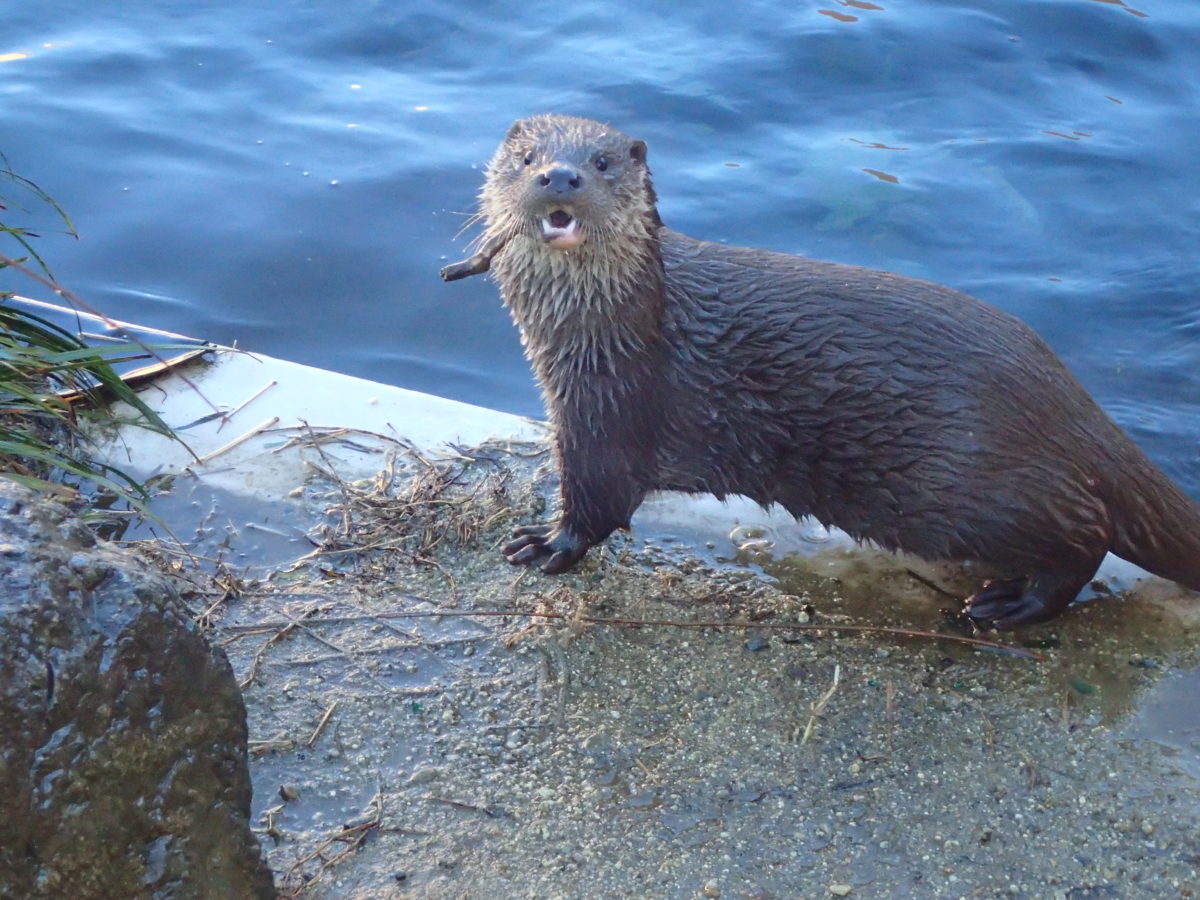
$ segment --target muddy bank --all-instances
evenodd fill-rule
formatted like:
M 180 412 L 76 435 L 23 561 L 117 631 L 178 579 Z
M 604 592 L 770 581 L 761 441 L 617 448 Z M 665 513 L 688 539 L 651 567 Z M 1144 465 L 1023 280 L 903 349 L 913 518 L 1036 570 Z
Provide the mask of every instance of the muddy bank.
M 219 587 L 192 569 L 193 598 L 242 680 L 250 720 L 255 817 L 282 894 L 315 898 L 452 897 L 1192 897 L 1200 893 L 1200 714 L 1191 700 L 1200 684 L 1200 617 L 1195 598 L 1158 581 L 1087 604 L 1053 625 L 999 637 L 1041 659 L 956 642 L 957 626 L 941 614 L 957 574 L 862 550 L 832 549 L 760 568 L 720 560 L 737 555 L 726 530 L 695 541 L 643 530 L 615 541 L 570 576 L 553 578 L 508 567 L 494 548 L 514 522 L 540 517 L 553 481 L 537 446 L 495 447 L 432 456 L 393 448 L 378 476 L 352 481 L 318 455 L 273 529 L 292 536 L 292 560 L 267 572 L 226 566 Z M 939 632 L 945 639 L 782 628 L 853 623 Z M 505 610 L 551 613 L 564 618 L 461 614 Z M 229 537 L 216 528 L 205 537 L 210 550 Z

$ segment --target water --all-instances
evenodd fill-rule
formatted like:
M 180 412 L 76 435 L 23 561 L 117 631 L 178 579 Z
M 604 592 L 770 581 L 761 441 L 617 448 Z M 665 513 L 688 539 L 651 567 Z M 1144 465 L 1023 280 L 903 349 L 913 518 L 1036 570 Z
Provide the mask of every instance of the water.
M 112 2 L 48 0 L 6 7 L 0 54 L 26 54 L 0 63 L 0 147 L 15 168 L 51 193 L 72 215 L 81 239 L 64 238 L 41 210 L 9 210 L 2 221 L 47 229 L 38 244 L 61 281 L 110 315 L 509 411 L 537 415 L 541 404 L 494 286 L 481 278 L 443 286 L 436 269 L 465 253 L 458 231 L 480 185 L 482 167 L 513 117 L 546 110 L 598 117 L 648 141 L 665 221 L 693 235 L 879 267 L 952 284 L 1016 313 L 1038 329 L 1103 404 L 1184 488 L 1200 497 L 1199 201 L 1193 157 L 1200 78 L 1200 6 L 1183 0 L 877 0 L 800 0 L 794 3 L 418 3 Z M 0 289 L 37 290 L 12 273 L 0 275 Z

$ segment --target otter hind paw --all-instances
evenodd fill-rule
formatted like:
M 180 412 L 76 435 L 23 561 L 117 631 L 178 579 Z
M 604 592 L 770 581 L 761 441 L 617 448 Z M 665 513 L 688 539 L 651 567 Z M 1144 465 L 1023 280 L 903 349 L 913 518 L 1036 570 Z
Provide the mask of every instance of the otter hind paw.
M 519 526 L 514 531 L 514 539 L 502 546 L 502 552 L 511 564 L 518 565 L 536 566 L 548 574 L 560 574 L 572 568 L 587 551 L 588 545 L 567 532 L 552 525 Z
M 964 611 L 978 626 L 1003 630 L 1046 621 L 1060 615 L 1075 597 L 1083 585 L 1076 585 L 1074 579 L 1037 578 L 1019 578 L 996 579 L 985 582 L 980 590 L 967 599 Z

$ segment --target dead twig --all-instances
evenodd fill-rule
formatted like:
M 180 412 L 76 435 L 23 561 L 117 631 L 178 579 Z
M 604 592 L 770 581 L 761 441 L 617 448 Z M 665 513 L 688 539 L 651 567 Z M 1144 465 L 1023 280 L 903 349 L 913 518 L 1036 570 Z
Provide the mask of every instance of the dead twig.
M 223 429 L 226 424 L 238 413 L 255 400 L 261 396 L 268 390 L 278 384 L 277 380 L 272 380 L 241 403 L 231 411 L 223 416 L 221 424 L 217 428 L 218 433 Z
M 807 743 L 813 732 L 818 718 L 824 711 L 828 703 L 837 690 L 840 678 L 840 664 L 835 664 L 832 684 L 825 694 L 812 704 L 810 717 L 803 733 L 800 743 L 803 744 Z
M 199 458 L 195 464 L 204 465 L 213 459 L 230 451 L 281 421 L 278 416 L 274 416 L 211 452 Z
M 574 613 L 559 613 L 542 610 L 484 610 L 466 611 L 439 609 L 375 614 L 361 617 L 339 617 L 317 620 L 312 624 L 343 624 L 371 619 L 399 619 L 445 617 L 488 617 L 539 618 L 628 627 L 670 627 L 684 629 L 750 629 L 783 631 L 871 633 L 966 644 L 1041 662 L 1047 661 L 1045 656 L 1025 648 L 961 635 L 885 626 L 832 623 L 773 623 L 742 621 L 689 621 L 588 616 L 578 616 Z M 284 626 L 282 621 L 243 626 L 231 626 L 224 630 L 232 633 L 243 631 L 261 631 Z
M 329 706 L 306 743 L 310 749 L 314 747 L 318 739 L 336 708 L 338 704 L 338 700 L 334 699 Z
M 373 831 L 381 826 L 383 811 L 382 787 L 371 800 L 371 808 L 366 817 L 357 822 L 344 824 L 340 830 L 331 834 L 314 849 L 297 860 L 290 866 L 282 878 L 279 896 L 288 900 L 294 900 L 310 887 L 322 880 L 329 871 L 364 846 Z M 318 862 L 316 871 L 310 875 L 305 872 L 305 866 L 314 861 Z M 331 855 L 327 856 L 328 851 L 340 844 L 341 848 Z
M 255 653 L 246 676 L 239 684 L 239 688 L 244 691 L 254 681 L 263 656 L 270 647 L 290 634 L 297 627 L 297 623 L 288 623 L 265 642 Z
M 482 813 L 491 818 L 496 818 L 499 814 L 491 808 L 452 799 L 431 795 L 426 798 L 428 802 L 434 802 L 460 809 L 478 812 Z

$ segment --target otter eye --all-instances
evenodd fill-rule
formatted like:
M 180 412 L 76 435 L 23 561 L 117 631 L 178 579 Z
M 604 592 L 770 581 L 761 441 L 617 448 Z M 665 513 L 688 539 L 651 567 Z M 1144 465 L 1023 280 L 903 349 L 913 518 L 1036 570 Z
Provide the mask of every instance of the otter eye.
M 525 166 L 529 166 L 532 164 L 534 157 L 533 151 L 527 151 L 523 158 L 523 163 Z
M 608 167 L 608 161 L 605 156 L 601 155 L 594 160 L 594 164 L 597 170 L 604 172 Z

